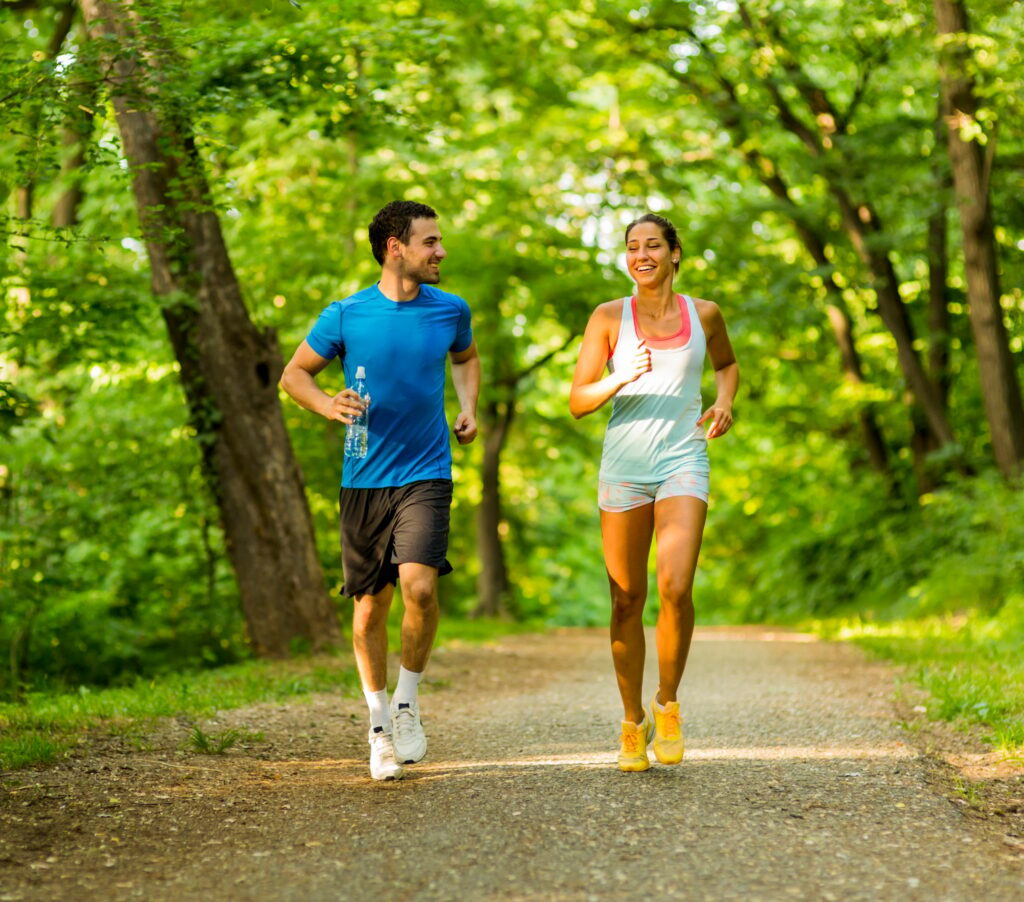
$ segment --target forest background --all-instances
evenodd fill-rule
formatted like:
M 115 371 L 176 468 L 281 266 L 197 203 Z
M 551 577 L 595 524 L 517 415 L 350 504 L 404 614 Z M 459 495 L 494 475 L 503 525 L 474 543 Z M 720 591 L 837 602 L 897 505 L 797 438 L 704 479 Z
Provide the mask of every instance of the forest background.
M 568 625 L 604 624 L 608 605 L 594 502 L 604 414 L 574 422 L 566 402 L 578 341 L 594 304 L 631 291 L 622 264 L 622 226 L 647 209 L 673 218 L 684 241 L 677 289 L 718 302 L 728 322 L 743 377 L 733 433 L 712 445 L 713 495 L 696 590 L 699 622 L 814 622 L 825 634 L 855 637 L 913 666 L 943 715 L 977 723 L 1011 756 L 1024 747 L 1024 506 L 1019 489 L 1024 447 L 1019 375 L 1024 343 L 1024 6 L 1005 0 L 826 0 L 667 2 L 512 0 L 225 2 L 6 0 L 0 6 L 0 83 L 3 319 L 0 329 L 0 722 L 49 730 L 25 712 L 64 692 L 78 698 L 108 688 L 343 643 L 352 603 L 342 599 L 335 512 L 344 430 L 278 397 L 280 367 L 323 307 L 376 279 L 365 228 L 376 209 L 398 196 L 437 208 L 447 248 L 442 287 L 469 300 L 484 373 L 478 442 L 456 450 L 450 576 L 440 582 L 445 620 Z M 341 389 L 337 365 L 320 382 Z

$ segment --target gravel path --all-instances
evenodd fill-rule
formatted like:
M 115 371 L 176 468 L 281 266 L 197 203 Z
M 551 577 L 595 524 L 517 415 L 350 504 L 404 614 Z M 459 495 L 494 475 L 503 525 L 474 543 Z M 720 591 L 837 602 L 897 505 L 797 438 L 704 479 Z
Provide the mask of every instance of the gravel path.
M 22 776 L 24 784 L 0 794 L 0 900 L 359 900 L 820 899 L 1022 900 L 1024 896 L 1022 861 L 941 794 L 931 769 L 893 724 L 892 673 L 849 647 L 816 642 L 800 635 L 749 628 L 699 630 L 684 683 L 687 753 L 683 766 L 622 775 L 614 767 L 619 711 L 604 630 L 512 637 L 488 647 L 451 647 L 437 651 L 428 674 L 435 688 L 422 698 L 431 753 L 399 783 L 372 784 L 366 772 L 366 722 L 360 701 L 318 697 L 305 704 L 258 706 L 226 714 L 210 729 L 235 726 L 264 730 L 266 740 L 222 757 L 175 755 L 186 728 L 171 722 L 146 751 L 116 747 Z

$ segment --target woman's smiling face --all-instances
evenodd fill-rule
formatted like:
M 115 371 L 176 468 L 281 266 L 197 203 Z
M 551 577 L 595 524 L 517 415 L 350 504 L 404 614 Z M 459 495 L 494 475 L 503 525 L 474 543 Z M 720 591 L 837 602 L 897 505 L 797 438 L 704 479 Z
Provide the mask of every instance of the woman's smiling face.
M 673 281 L 679 251 L 671 247 L 660 226 L 652 222 L 642 222 L 631 228 L 626 241 L 626 259 L 628 272 L 639 287 L 652 287 L 666 280 Z

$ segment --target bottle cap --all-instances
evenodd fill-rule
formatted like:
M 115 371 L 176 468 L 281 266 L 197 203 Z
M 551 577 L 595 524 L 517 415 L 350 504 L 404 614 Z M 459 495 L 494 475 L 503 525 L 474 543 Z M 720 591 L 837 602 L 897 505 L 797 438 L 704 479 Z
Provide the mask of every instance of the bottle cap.
M 356 369 L 355 378 L 358 379 L 365 379 L 365 368 L 362 366 L 358 366 Z

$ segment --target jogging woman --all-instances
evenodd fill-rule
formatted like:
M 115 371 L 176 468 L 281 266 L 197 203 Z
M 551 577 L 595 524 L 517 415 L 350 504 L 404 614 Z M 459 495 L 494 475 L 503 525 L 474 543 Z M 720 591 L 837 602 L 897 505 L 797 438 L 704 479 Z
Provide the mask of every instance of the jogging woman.
M 692 587 L 706 516 L 709 485 L 708 440 L 722 437 L 732 426 L 732 405 L 739 384 L 738 368 L 721 313 L 716 303 L 674 293 L 673 282 L 682 250 L 674 226 L 663 217 L 648 213 L 626 227 L 626 267 L 637 288 L 634 295 L 598 305 L 590 318 L 579 354 L 570 399 L 570 411 L 578 419 L 613 401 L 602 454 L 598 492 L 604 557 L 611 590 L 611 651 L 624 711 L 618 765 L 622 771 L 643 771 L 650 767 L 647 748 L 652 741 L 656 759 L 663 764 L 679 764 L 685 752 L 677 693 L 686 663 L 694 626 Z M 642 616 L 647 594 L 649 555 L 652 537 L 656 537 L 656 566 L 660 608 L 655 632 L 659 667 L 659 685 L 645 711 L 642 685 L 646 650 Z M 714 369 L 717 398 L 702 414 L 700 384 L 706 353 Z

